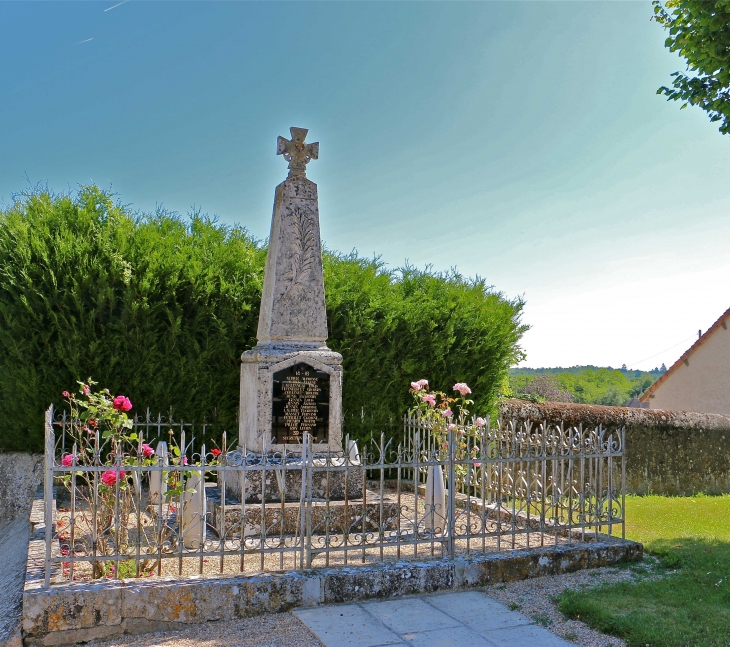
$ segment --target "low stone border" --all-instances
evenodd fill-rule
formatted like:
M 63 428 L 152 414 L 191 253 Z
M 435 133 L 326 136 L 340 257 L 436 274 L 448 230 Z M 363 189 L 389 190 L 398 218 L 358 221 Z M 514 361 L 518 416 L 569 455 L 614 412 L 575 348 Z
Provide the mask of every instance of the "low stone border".
M 26 647 L 66 645 L 126 633 L 137 633 L 184 628 L 187 624 L 249 617 L 262 614 L 287 611 L 295 607 L 392 597 L 505 582 L 615 564 L 624 561 L 637 561 L 643 558 L 643 545 L 633 542 L 604 537 L 602 541 L 563 546 L 522 550 L 446 560 L 393 562 L 370 565 L 260 574 L 252 576 L 189 577 L 184 579 L 158 578 L 154 581 L 125 580 L 96 582 L 75 582 L 44 589 L 42 577 L 32 564 L 33 539 L 29 550 L 29 571 L 23 598 L 23 634 Z

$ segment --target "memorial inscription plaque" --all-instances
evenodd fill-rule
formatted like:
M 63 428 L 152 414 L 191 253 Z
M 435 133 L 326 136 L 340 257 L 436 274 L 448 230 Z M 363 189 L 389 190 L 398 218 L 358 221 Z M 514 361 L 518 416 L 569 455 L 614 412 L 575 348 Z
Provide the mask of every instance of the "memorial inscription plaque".
M 272 444 L 290 444 L 301 443 L 304 433 L 310 433 L 315 442 L 328 442 L 329 414 L 330 376 L 304 363 L 299 363 L 274 373 L 273 378 Z

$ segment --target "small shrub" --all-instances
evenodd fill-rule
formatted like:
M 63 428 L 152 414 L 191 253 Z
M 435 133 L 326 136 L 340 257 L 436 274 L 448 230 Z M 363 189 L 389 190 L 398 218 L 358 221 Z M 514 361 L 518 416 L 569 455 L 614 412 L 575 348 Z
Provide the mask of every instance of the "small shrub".
M 524 396 L 530 396 L 539 400 L 555 402 L 564 402 L 569 403 L 574 401 L 574 396 L 566 389 L 564 389 L 558 379 L 554 375 L 545 374 L 543 375 L 538 375 L 528 382 L 518 391 Z
M 119 562 L 118 575 L 119 578 L 133 578 L 138 577 L 137 572 L 137 566 L 135 560 L 125 560 Z M 144 563 L 140 563 L 139 577 L 147 577 L 152 570 L 144 570 L 143 567 Z M 107 562 L 107 571 L 113 572 L 115 562 Z
M 659 560 L 660 565 L 665 569 L 674 570 L 682 568 L 685 564 L 685 557 L 679 552 L 669 549 L 662 548 L 658 549 L 654 549 L 652 552 Z
M 552 620 L 547 614 L 543 613 L 538 613 L 540 614 L 535 614 L 532 618 L 537 624 L 544 627 L 548 627 L 553 624 Z

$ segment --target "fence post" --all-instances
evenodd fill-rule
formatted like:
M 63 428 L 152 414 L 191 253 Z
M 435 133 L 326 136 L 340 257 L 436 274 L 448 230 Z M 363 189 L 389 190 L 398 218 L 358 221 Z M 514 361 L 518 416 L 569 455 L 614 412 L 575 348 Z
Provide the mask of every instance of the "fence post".
M 311 568 L 312 552 L 312 485 L 313 459 L 312 436 L 307 432 L 305 432 L 305 450 L 308 458 L 304 461 L 304 467 L 306 471 L 306 569 Z
M 455 557 L 455 507 L 456 493 L 455 462 L 454 429 L 452 428 L 448 430 L 448 452 L 447 456 L 448 464 L 448 514 L 447 512 L 448 524 L 447 528 L 448 536 L 448 545 L 449 557 L 452 561 Z
M 621 505 L 622 519 L 622 539 L 626 540 L 626 506 L 626 483 L 625 485 L 626 477 L 626 428 L 624 425 L 619 432 L 620 449 L 621 455 L 621 497 L 622 501 Z
M 45 550 L 45 581 L 44 583 L 46 588 L 50 587 L 52 542 L 53 534 L 53 489 L 54 455 L 55 440 L 53 426 L 54 410 L 52 404 L 46 412 L 45 419 L 45 440 L 44 463 L 44 482 Z

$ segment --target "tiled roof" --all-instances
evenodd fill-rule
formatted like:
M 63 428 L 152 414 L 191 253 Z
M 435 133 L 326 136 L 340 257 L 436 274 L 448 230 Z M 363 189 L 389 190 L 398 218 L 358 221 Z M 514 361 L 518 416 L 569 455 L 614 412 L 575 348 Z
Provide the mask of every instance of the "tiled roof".
M 697 341 L 641 396 L 640 400 L 645 403 L 663 382 L 664 383 L 673 372 L 677 370 L 682 363 L 689 358 L 691 354 L 704 343 L 723 323 L 726 319 L 730 318 L 730 308 L 728 308 L 705 333 L 701 335 Z

